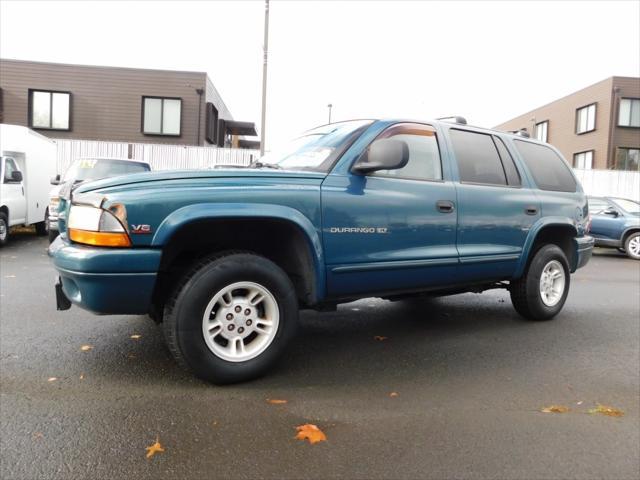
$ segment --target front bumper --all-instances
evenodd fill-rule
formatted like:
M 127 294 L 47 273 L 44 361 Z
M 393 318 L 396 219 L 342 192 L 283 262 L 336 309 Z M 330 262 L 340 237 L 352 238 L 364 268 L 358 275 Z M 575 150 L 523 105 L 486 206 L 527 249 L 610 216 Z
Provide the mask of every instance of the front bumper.
M 61 291 L 72 303 L 84 309 L 101 314 L 144 314 L 149 311 L 162 251 L 154 249 L 124 249 L 89 247 L 69 243 L 63 234 L 49 246 L 49 254 L 60 277 Z
M 583 236 L 574 238 L 574 252 L 575 250 L 574 260 L 571 271 L 573 272 L 578 269 L 586 265 L 591 257 L 595 242 L 593 237 L 589 236 Z

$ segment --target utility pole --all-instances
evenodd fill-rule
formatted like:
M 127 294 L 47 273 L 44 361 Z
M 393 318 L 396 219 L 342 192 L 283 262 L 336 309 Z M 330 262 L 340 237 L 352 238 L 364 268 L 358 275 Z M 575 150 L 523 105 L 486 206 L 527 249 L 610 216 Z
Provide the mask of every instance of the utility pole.
M 330 103 L 327 105 L 329 113 L 328 114 L 328 124 L 332 123 L 331 122 L 331 118 L 332 104 Z
M 263 157 L 265 149 L 265 134 L 266 130 L 265 126 L 266 118 L 266 98 L 267 76 L 268 48 L 268 35 L 269 13 L 269 0 L 265 0 L 264 29 L 263 56 L 263 67 L 262 90 L 262 100 L 261 123 L 260 153 Z

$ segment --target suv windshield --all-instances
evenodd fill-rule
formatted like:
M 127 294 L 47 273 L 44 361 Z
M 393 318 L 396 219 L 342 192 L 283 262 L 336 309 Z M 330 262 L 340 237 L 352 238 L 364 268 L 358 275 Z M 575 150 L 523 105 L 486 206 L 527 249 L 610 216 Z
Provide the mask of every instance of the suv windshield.
M 336 123 L 322 126 L 306 132 L 281 148 L 268 153 L 261 157 L 257 165 L 273 166 L 280 168 L 294 170 L 311 170 L 327 172 L 336 156 L 344 145 L 346 146 L 349 140 L 361 133 L 373 121 L 369 120 L 358 120 Z
M 640 213 L 640 203 L 631 200 L 619 198 L 612 198 L 610 199 L 626 212 L 630 214 L 639 215 Z
M 71 181 L 78 182 L 90 180 L 96 180 L 104 178 L 143 172 L 150 171 L 150 166 L 145 163 L 136 162 L 124 160 L 104 159 L 78 159 L 69 168 L 64 175 L 63 182 Z

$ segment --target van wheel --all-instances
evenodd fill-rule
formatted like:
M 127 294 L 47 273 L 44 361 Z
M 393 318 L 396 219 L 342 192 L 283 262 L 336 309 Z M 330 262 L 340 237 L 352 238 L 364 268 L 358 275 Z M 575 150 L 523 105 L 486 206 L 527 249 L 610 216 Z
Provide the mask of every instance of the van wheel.
M 48 233 L 48 211 L 45 215 L 45 219 L 43 222 L 39 222 L 35 224 L 35 228 L 37 236 L 46 236 Z
M 636 260 L 640 260 L 640 232 L 635 232 L 628 236 L 625 242 L 625 252 L 629 258 Z
M 7 215 L 4 212 L 0 212 L 0 246 L 7 245 L 9 238 L 9 228 Z
M 201 378 L 216 384 L 234 383 L 258 377 L 270 368 L 282 352 L 296 330 L 298 316 L 298 306 L 294 287 L 285 272 L 275 264 L 263 257 L 249 253 L 228 252 L 207 258 L 200 263 L 184 277 L 165 306 L 163 326 L 167 345 L 178 362 Z
M 568 262 L 564 253 L 558 246 L 551 244 L 544 246 L 537 251 L 526 270 L 524 275 L 519 279 L 511 282 L 510 291 L 511 299 L 514 307 L 519 314 L 530 320 L 550 320 L 560 312 L 566 300 L 570 285 L 570 275 Z

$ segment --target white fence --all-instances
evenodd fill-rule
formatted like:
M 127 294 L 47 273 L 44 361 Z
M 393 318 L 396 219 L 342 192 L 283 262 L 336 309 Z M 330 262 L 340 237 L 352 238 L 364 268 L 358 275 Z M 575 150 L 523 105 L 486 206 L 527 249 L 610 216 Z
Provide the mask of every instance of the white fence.
M 211 168 L 217 165 L 246 165 L 259 157 L 259 151 L 245 149 L 152 144 L 78 140 L 56 139 L 57 149 L 57 172 L 62 174 L 74 160 L 80 158 L 104 157 L 109 158 L 126 158 L 148 162 L 154 170 L 195 169 L 204 169 Z
M 57 139 L 57 165 L 58 173 L 63 173 L 73 160 L 78 158 L 95 157 L 129 158 L 148 162 L 154 170 L 193 169 L 205 169 L 220 165 L 247 165 L 260 156 L 257 150 L 226 148 L 116 142 Z M 599 196 L 616 196 L 640 200 L 640 172 L 634 171 L 599 170 L 576 170 L 575 171 L 587 194 Z
M 589 170 L 573 169 L 576 175 L 580 181 L 585 191 L 588 195 L 601 196 L 611 196 L 629 198 L 640 202 L 640 172 L 636 171 L 600 170 Z

